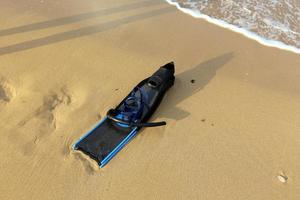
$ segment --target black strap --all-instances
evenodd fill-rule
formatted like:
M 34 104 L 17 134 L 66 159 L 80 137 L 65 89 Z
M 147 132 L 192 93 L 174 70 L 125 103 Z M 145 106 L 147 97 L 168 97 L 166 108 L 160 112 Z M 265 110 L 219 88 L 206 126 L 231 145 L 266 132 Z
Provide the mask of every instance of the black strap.
M 115 117 L 115 111 L 114 109 L 110 109 L 107 113 L 107 118 L 113 121 L 114 122 L 121 123 L 127 125 L 131 127 L 153 127 L 162 126 L 166 125 L 166 122 L 165 121 L 157 122 L 138 123 L 124 121 Z

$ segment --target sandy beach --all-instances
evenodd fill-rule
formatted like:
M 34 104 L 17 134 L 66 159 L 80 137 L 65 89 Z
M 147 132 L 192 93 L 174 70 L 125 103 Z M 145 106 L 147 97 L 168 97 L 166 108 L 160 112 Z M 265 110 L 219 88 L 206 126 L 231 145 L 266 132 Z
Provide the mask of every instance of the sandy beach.
M 145 199 L 260 200 L 296 200 L 300 198 L 300 54 L 264 46 L 239 34 L 187 15 L 162 0 L 141 1 L 129 0 L 92 1 L 66 0 L 41 1 L 1 0 L 0 5 L 0 154 L 0 199 L 6 200 L 53 199 L 75 200 L 84 199 L 96 200 L 133 199 Z M 72 150 L 72 145 L 104 116 L 108 109 L 117 105 L 139 81 L 149 76 L 160 66 L 174 60 L 176 68 L 176 81 L 153 116 L 152 121 L 166 120 L 168 126 L 144 129 L 104 168 L 100 169 L 96 163 L 83 154 Z

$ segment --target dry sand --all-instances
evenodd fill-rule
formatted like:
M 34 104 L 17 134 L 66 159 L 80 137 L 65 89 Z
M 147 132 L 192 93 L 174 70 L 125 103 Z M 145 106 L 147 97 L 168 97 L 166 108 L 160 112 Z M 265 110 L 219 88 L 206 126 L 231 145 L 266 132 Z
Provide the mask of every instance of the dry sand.
M 297 200 L 300 196 L 300 55 L 263 46 L 240 35 L 184 14 L 162 1 L 152 1 L 112 0 L 102 1 L 57 0 L 49 1 L 1 0 L 0 5 L 0 121 L 1 130 L 0 151 L 0 199 L 6 200 L 15 199 L 91 199 L 166 199 L 239 200 L 243 199 L 260 200 Z M 81 154 L 71 151 L 72 144 L 102 118 L 108 109 L 118 103 L 139 80 L 150 75 L 161 65 L 173 60 L 176 64 L 177 83 L 169 92 L 152 120 L 167 120 L 168 126 L 145 129 L 103 169 L 98 169 L 97 165 Z

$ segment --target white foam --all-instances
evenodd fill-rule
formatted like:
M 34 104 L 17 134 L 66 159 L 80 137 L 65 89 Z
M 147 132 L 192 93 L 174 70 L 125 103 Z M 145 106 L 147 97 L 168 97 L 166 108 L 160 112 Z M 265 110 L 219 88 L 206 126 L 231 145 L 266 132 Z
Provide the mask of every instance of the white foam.
M 239 27 L 233 25 L 226 22 L 222 20 L 213 18 L 207 15 L 201 13 L 200 11 L 187 8 L 182 8 L 177 2 L 173 2 L 170 0 L 165 0 L 170 4 L 176 6 L 179 10 L 196 18 L 203 19 L 209 22 L 219 26 L 233 31 L 241 34 L 260 43 L 261 44 L 269 47 L 273 47 L 299 54 L 300 54 L 300 49 L 296 47 L 289 45 L 287 45 L 282 42 L 274 40 L 270 40 L 262 37 L 255 33 Z

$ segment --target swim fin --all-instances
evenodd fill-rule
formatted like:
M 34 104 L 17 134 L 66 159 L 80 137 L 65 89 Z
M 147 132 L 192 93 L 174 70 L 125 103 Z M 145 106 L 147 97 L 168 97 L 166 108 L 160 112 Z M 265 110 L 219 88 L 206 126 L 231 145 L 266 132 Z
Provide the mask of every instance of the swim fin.
M 98 162 L 99 166 L 102 167 L 108 163 L 137 133 L 142 127 L 150 127 L 166 125 L 166 122 L 147 122 L 157 108 L 166 92 L 174 83 L 175 79 L 174 73 L 175 71 L 174 63 L 172 62 L 161 67 L 151 76 L 140 82 L 121 102 L 115 109 L 110 109 L 105 117 L 90 131 L 82 137 L 73 145 L 73 149 L 81 151 L 93 159 Z

